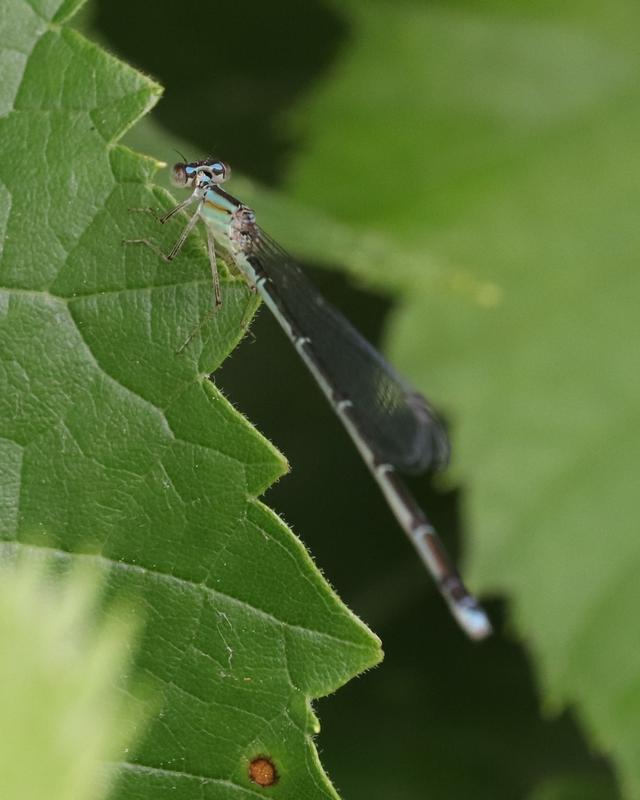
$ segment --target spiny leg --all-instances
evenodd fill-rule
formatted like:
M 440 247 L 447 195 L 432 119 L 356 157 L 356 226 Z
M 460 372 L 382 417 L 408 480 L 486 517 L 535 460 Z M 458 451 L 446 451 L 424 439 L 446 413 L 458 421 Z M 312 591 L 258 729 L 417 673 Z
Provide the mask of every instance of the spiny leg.
M 190 233 L 198 220 L 201 205 L 201 201 L 169 253 L 167 254 L 163 253 L 158 246 L 146 238 L 134 239 L 128 239 L 122 240 L 126 244 L 143 244 L 148 247 L 166 262 L 171 262 L 180 251 Z M 140 211 L 151 213 L 157 220 L 163 224 L 176 213 L 194 201 L 194 194 L 191 197 L 181 203 L 162 217 L 157 217 L 153 209 L 148 208 L 144 209 L 128 209 L 132 211 Z
M 164 224 L 178 213 L 189 206 L 198 196 L 196 193 L 192 193 L 189 197 L 182 201 L 177 205 L 162 215 L 160 217 L 154 208 L 148 207 L 130 207 L 128 210 L 132 212 L 148 213 L 157 221 Z
M 219 307 L 216 303 L 205 315 L 198 324 L 191 332 L 187 338 L 175 353 L 180 355 L 187 347 L 198 332 L 210 321 L 216 316 Z M 246 330 L 249 322 L 253 314 L 255 309 L 252 308 L 252 304 L 248 303 L 242 317 L 240 324 L 241 329 Z M 256 292 L 254 287 L 252 293 Z M 250 330 L 248 334 L 252 335 Z
M 240 275 L 252 293 L 256 293 L 256 286 L 250 283 L 246 276 L 235 264 L 231 255 L 223 249 L 216 251 L 215 239 L 208 226 L 206 226 L 208 252 L 214 287 L 214 307 L 210 309 L 200 322 L 176 352 L 181 353 L 205 324 L 213 318 L 222 303 L 219 274 L 217 263 L 217 253 L 222 259 L 230 273 Z M 253 312 L 249 303 L 240 322 L 241 329 L 246 329 Z
M 216 261 L 215 242 L 214 238 L 208 226 L 205 226 L 207 234 L 207 247 L 213 281 L 215 305 L 214 308 L 214 312 L 222 303 L 219 274 Z
M 195 211 L 191 217 L 171 250 L 167 255 L 167 260 L 171 261 L 176 257 L 182 248 L 186 240 L 196 224 L 200 216 L 200 211 L 203 201 L 200 201 L 197 206 Z
M 138 239 L 126 239 L 122 240 L 124 244 L 142 244 L 146 246 L 154 252 L 155 254 L 166 262 L 170 263 L 172 259 L 167 256 L 155 243 L 148 239 L 144 238 Z
M 182 201 L 176 206 L 168 211 L 160 217 L 158 217 L 158 221 L 162 224 L 164 224 L 174 216 L 181 211 L 189 206 L 198 196 L 195 192 L 183 201 Z M 197 207 L 200 208 L 200 202 Z
M 179 348 L 175 351 L 176 355 L 180 355 L 187 347 L 195 336 L 214 315 L 216 310 L 209 310 L 203 319 L 199 323 L 191 332 L 186 339 Z
M 219 255 L 227 267 L 230 274 L 240 277 L 251 293 L 255 295 L 257 291 L 257 287 L 241 269 L 237 265 L 234 261 L 232 255 L 223 248 Z M 253 314 L 251 308 L 251 304 L 247 304 L 245 311 L 241 319 L 240 324 L 241 328 L 246 329 Z
M 126 244 L 143 244 L 148 247 L 166 262 L 171 262 L 177 256 L 193 228 L 198 221 L 200 210 L 200 205 L 199 205 L 180 235 L 178 239 L 168 254 L 163 253 L 158 246 L 146 238 L 134 239 L 128 239 L 122 240 Z
M 179 354 L 186 348 L 193 338 L 210 319 L 211 320 L 222 304 L 220 282 L 216 259 L 215 240 L 208 226 L 205 226 L 207 235 L 207 249 L 211 270 L 214 293 L 214 304 L 213 308 L 209 310 L 205 316 L 189 335 L 185 341 L 176 352 Z

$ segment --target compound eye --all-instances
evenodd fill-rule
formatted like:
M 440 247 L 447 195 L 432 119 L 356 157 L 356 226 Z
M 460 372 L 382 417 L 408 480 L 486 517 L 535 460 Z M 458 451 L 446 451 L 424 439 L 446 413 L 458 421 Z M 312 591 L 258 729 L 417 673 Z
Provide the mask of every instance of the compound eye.
M 210 164 L 211 173 L 215 183 L 221 183 L 225 181 L 230 177 L 231 171 L 228 165 L 221 161 L 215 161 Z
M 174 186 L 185 187 L 189 179 L 186 168 L 187 166 L 185 163 L 179 162 L 173 166 L 171 174 L 171 180 Z

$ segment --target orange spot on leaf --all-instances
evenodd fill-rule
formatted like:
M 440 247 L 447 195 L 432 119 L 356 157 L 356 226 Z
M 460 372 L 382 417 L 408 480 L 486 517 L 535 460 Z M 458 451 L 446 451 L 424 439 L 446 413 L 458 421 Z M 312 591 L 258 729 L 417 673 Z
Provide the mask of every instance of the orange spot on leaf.
M 249 777 L 251 781 L 263 787 L 273 786 L 277 781 L 278 775 L 275 766 L 269 757 L 263 756 L 259 756 L 251 761 L 249 765 Z

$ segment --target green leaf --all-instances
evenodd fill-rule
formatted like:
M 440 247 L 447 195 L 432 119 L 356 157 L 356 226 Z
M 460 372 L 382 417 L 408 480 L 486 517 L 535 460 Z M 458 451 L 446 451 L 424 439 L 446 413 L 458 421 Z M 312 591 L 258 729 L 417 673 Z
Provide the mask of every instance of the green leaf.
M 107 622 L 98 619 L 95 609 L 100 587 L 98 577 L 82 566 L 54 582 L 37 560 L 13 559 L 13 545 L 2 544 L 0 572 L 0 734 L 3 744 L 0 750 L 0 796 L 5 800 L 46 797 L 50 800 L 100 800 L 108 795 L 110 773 L 101 762 L 109 761 L 130 744 L 133 732 L 143 730 L 144 708 L 133 704 L 122 680 L 113 677 L 127 673 L 131 654 L 132 623 L 112 608 Z
M 248 769 L 253 759 L 266 755 L 275 765 L 279 781 L 268 793 L 283 798 L 337 797 L 320 766 L 312 737 L 319 730 L 309 699 L 325 695 L 380 659 L 379 642 L 343 605 L 321 577 L 300 542 L 257 497 L 286 470 L 286 463 L 205 377 L 223 361 L 242 336 L 256 302 L 239 279 L 224 278 L 223 308 L 213 317 L 211 278 L 203 242 L 195 235 L 173 265 L 163 262 L 148 248 L 123 244 L 123 239 L 148 237 L 166 250 L 181 228 L 179 220 L 163 229 L 149 216 L 129 209 L 168 206 L 174 201 L 151 184 L 158 164 L 116 144 L 119 136 L 159 99 L 160 87 L 61 24 L 79 3 L 10 1 L 2 6 L 2 63 L 11 67 L 1 85 L 0 225 L 3 235 L 0 335 L 0 455 L 3 479 L 1 522 L 2 539 L 65 564 L 83 557 L 104 571 L 109 592 L 129 598 L 143 610 L 145 626 L 136 666 L 159 699 L 160 709 L 134 753 L 120 755 L 118 797 L 226 798 L 256 794 Z
M 555 776 L 549 778 L 540 786 L 528 796 L 527 800 L 608 800 L 611 796 L 611 788 L 592 776 L 580 780 L 573 776 Z
M 388 337 L 397 361 L 453 418 L 456 475 L 465 483 L 470 534 L 466 541 L 471 583 L 510 597 L 514 632 L 526 640 L 536 664 L 547 708 L 573 705 L 599 748 L 614 756 L 629 797 L 640 792 L 640 651 L 633 621 L 640 597 L 636 573 L 640 559 L 635 496 L 640 378 L 635 365 L 639 238 L 634 198 L 640 178 L 638 151 L 638 5 L 621 1 L 607 8 L 595 3 L 546 4 L 386 3 L 342 3 L 352 22 L 352 47 L 295 121 L 307 145 L 288 179 L 294 197 L 365 232 L 375 225 L 392 243 L 396 259 L 371 266 L 371 281 L 404 294 Z

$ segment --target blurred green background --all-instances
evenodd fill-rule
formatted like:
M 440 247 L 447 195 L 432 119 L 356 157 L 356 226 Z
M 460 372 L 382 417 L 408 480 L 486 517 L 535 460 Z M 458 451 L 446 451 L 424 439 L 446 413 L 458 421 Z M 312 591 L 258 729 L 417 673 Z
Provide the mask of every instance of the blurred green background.
M 215 153 L 241 173 L 292 201 L 349 227 L 355 242 L 375 240 L 388 257 L 363 268 L 355 254 L 306 265 L 321 288 L 369 338 L 392 354 L 449 418 L 458 455 L 450 478 L 411 482 L 454 555 L 469 562 L 474 585 L 492 592 L 488 604 L 498 635 L 476 647 L 460 635 L 336 420 L 268 313 L 262 309 L 251 335 L 213 378 L 239 409 L 284 452 L 293 469 L 265 498 L 298 533 L 345 602 L 381 636 L 386 654 L 384 664 L 318 704 L 321 758 L 343 798 L 532 798 L 536 800 L 619 798 L 613 767 L 596 750 L 620 755 L 629 797 L 633 795 L 634 713 L 620 722 L 615 712 L 640 706 L 637 679 L 638 635 L 623 624 L 637 599 L 607 563 L 611 550 L 621 553 L 615 565 L 638 563 L 626 504 L 632 465 L 634 422 L 637 376 L 629 383 L 637 238 L 634 203 L 638 177 L 635 28 L 638 13 L 630 3 L 596 4 L 429 2 L 244 2 L 235 4 L 185 0 L 181 3 L 101 0 L 88 9 L 87 25 L 111 50 L 165 84 L 165 96 L 152 114 L 158 128 L 133 132 L 135 146 L 171 161 L 166 141 L 188 149 L 189 160 Z M 620 657 L 628 666 L 623 680 L 612 679 Z

